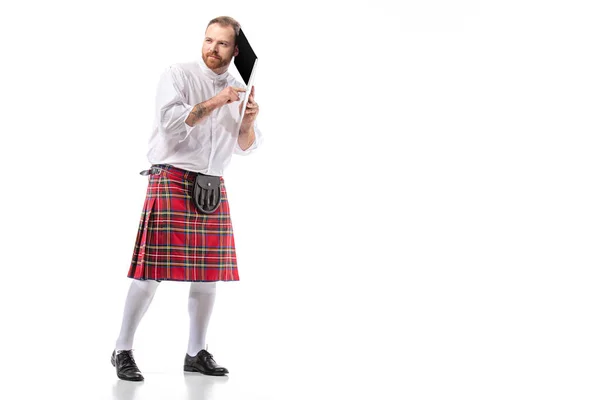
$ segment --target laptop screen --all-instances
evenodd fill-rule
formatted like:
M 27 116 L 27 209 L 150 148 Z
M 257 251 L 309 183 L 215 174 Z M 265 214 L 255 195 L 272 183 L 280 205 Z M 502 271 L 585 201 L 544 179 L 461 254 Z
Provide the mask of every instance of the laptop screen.
M 238 51 L 239 49 L 238 55 L 234 57 L 234 64 L 236 67 L 245 84 L 248 85 L 257 57 L 255 53 L 249 43 L 243 31 L 240 29 L 239 35 L 237 41 Z

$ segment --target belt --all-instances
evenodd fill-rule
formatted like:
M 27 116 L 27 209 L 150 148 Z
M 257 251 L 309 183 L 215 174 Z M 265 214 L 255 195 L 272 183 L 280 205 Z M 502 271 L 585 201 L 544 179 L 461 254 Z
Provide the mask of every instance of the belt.
M 140 174 L 140 175 L 145 176 L 159 174 L 162 170 L 160 167 L 156 166 L 152 166 L 150 169 L 141 171 Z

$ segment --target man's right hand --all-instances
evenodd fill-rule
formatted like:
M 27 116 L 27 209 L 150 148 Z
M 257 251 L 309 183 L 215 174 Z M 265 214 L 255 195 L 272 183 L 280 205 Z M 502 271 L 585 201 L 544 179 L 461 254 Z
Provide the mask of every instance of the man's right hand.
M 219 98 L 223 104 L 223 105 L 228 104 L 235 101 L 239 101 L 240 99 L 239 95 L 237 94 L 240 92 L 244 92 L 247 90 L 244 88 L 229 86 L 223 90 L 219 93 L 215 97 Z

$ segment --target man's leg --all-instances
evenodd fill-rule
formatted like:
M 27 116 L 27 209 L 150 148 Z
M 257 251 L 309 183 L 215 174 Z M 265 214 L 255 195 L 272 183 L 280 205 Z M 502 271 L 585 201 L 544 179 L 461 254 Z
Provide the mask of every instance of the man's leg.
M 193 372 L 199 372 L 210 375 L 224 375 L 228 373 L 227 369 L 216 364 L 211 354 L 205 350 L 206 344 L 206 335 L 215 300 L 216 292 L 216 282 L 193 282 L 190 286 L 190 290 L 188 302 L 188 310 L 190 318 L 190 332 L 187 353 L 184 362 L 184 371 Z
M 190 320 L 190 328 L 187 354 L 194 357 L 198 352 L 206 347 L 206 335 L 215 300 L 216 292 L 216 282 L 191 282 L 188 303 L 188 309 Z
M 160 283 L 152 280 L 139 280 L 133 279 L 128 292 L 125 304 L 120 334 L 116 342 L 115 350 L 131 350 L 133 343 L 135 333 L 140 322 L 147 310 Z
M 144 379 L 133 358 L 132 349 L 135 332 L 142 318 L 146 312 L 151 302 L 160 282 L 149 280 L 142 281 L 133 279 L 131 283 L 125 303 L 121 329 L 111 360 L 112 364 L 116 367 L 117 375 L 120 379 L 140 381 Z

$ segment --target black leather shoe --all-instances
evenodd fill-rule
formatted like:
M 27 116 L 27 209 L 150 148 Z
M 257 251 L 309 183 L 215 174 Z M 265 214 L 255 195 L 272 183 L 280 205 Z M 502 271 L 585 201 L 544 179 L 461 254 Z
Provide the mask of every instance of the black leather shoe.
M 206 375 L 221 376 L 228 374 L 229 372 L 227 369 L 216 364 L 212 355 L 208 351 L 204 350 L 201 350 L 193 357 L 186 354 L 184 364 L 184 371 L 191 372 L 198 372 Z
M 114 350 L 111 357 L 111 364 L 116 367 L 116 372 L 118 377 L 123 380 L 134 381 L 141 381 L 145 380 L 137 366 L 133 357 L 132 350 L 124 350 L 117 353 Z

